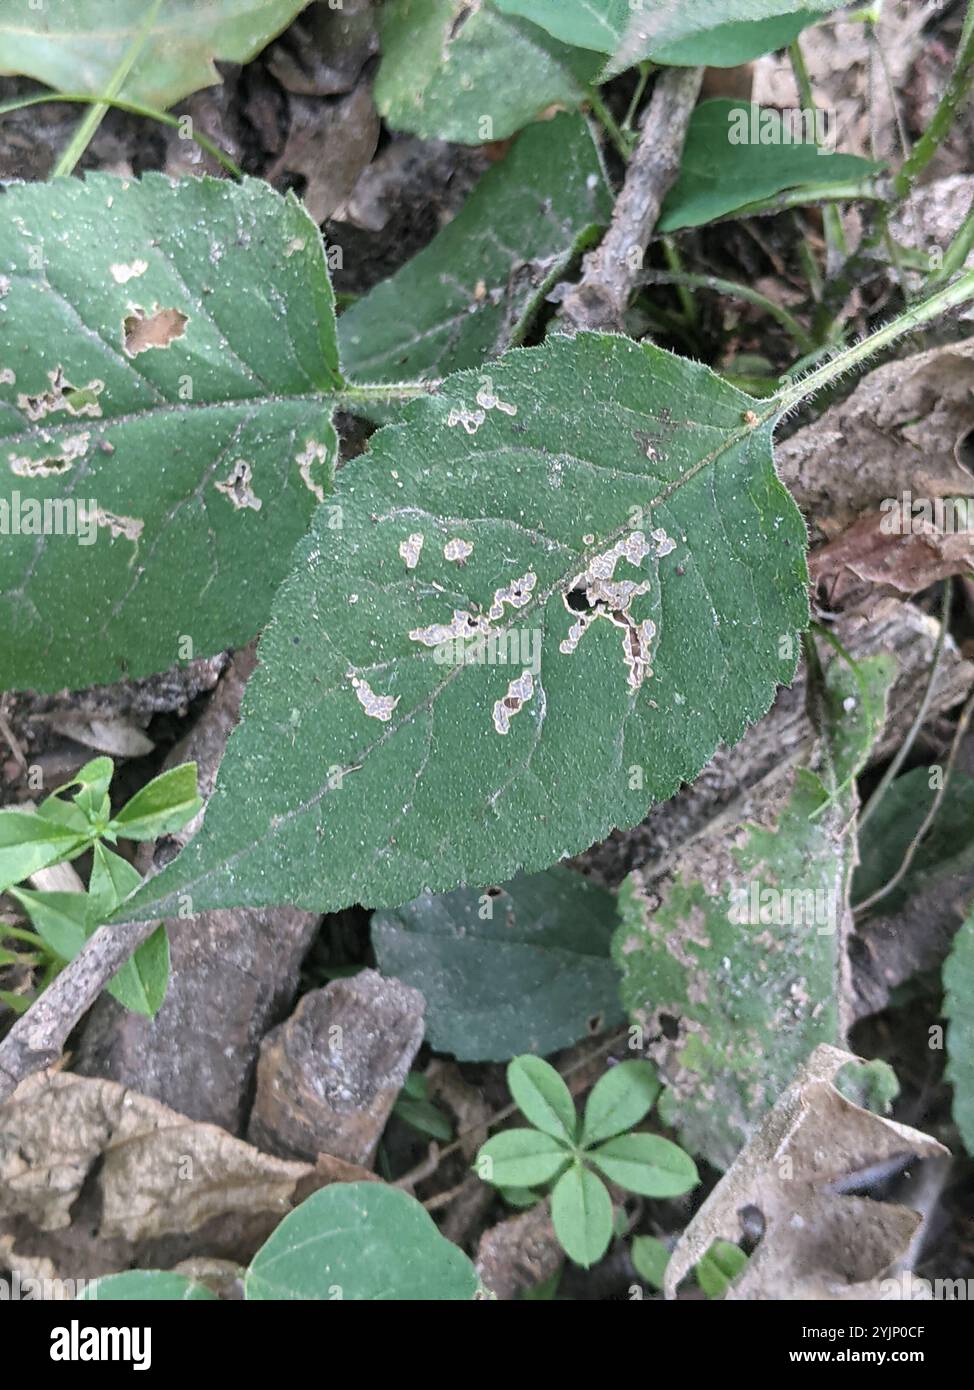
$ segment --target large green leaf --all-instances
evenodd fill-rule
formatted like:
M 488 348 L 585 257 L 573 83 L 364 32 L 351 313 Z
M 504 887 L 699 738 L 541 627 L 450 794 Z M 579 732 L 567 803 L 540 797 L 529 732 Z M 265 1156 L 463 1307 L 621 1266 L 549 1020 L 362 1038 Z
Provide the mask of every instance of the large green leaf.
M 969 915 L 957 933 L 943 971 L 945 996 L 944 1011 L 949 1021 L 947 1036 L 948 1061 L 946 1075 L 954 1089 L 953 1116 L 967 1152 L 974 1154 L 974 915 Z
M 506 138 L 554 105 L 570 108 L 579 104 L 602 62 L 595 56 L 561 44 L 537 27 L 501 13 L 487 0 L 472 5 L 468 0 L 390 0 L 384 11 L 382 35 L 383 56 L 373 92 L 378 110 L 391 127 L 427 138 L 439 138 L 474 144 Z
M 883 724 L 885 691 L 894 673 L 887 658 L 860 663 L 858 678 L 837 658 L 828 671 L 828 708 L 847 727 L 829 732 L 815 758 L 816 771 L 799 767 L 792 782 L 759 790 L 729 823 L 700 841 L 673 876 L 646 886 L 632 874 L 620 892 L 621 920 L 613 950 L 622 974 L 622 997 L 634 1021 L 642 1026 L 667 1087 L 659 1102 L 660 1117 L 678 1130 L 685 1145 L 717 1166 L 726 1167 L 796 1067 L 818 1043 L 842 1041 L 847 1015 L 848 889 L 856 851 L 854 776 Z
M 810 140 L 801 139 L 813 129 L 794 122 L 786 127 L 780 112 L 750 104 L 722 98 L 704 102 L 695 109 L 689 124 L 680 173 L 664 202 L 657 226 L 660 233 L 700 225 L 782 191 L 806 185 L 818 186 L 865 178 L 882 166 L 857 156 L 828 152 Z
M 0 72 L 25 74 L 63 92 L 103 93 L 137 37 L 145 33 L 143 45 L 119 92 L 126 99 L 165 108 L 191 92 L 221 81 L 214 59 L 243 64 L 261 50 L 305 6 L 305 0 L 163 0 L 148 30 L 143 30 L 151 0 L 63 0 L 34 6 L 23 0 L 0 0 Z
M 616 919 L 615 896 L 567 869 L 557 867 L 539 875 L 521 875 L 489 895 L 476 888 L 462 888 L 445 895 L 425 895 L 394 911 L 376 913 L 372 921 L 372 941 L 380 970 L 422 990 L 427 1002 L 426 1037 L 434 1050 L 452 1053 L 460 1060 L 506 1060 L 522 1052 L 550 1053 L 619 1021 L 618 974 L 609 957 L 609 944 Z
M 762 20 L 725 23 L 692 35 L 656 45 L 652 55 L 655 62 L 666 65 L 731 67 L 743 64 L 759 56 L 786 47 L 809 25 L 820 18 L 820 14 L 806 9 Z
M 432 1219 L 417 1200 L 400 1189 L 377 1183 L 334 1183 L 314 1194 L 287 1216 L 253 1258 L 244 1282 L 248 1300 L 470 1301 L 478 1289 L 478 1277 L 467 1255 L 441 1235 Z
M 601 1259 L 609 1245 L 612 1233 L 612 1205 L 610 1196 L 601 1180 L 588 1169 L 576 1163 L 559 1180 L 552 1191 L 551 1204 L 552 1222 L 560 1243 L 570 1258 L 584 1267 L 589 1267 Z
M 786 44 L 795 34 L 784 29 L 770 30 L 769 21 L 780 24 L 789 17 L 801 18 L 801 28 L 823 13 L 840 8 L 840 0 L 713 0 L 706 4 L 675 3 L 669 0 L 552 0 L 494 0 L 499 10 L 534 22 L 560 41 L 619 57 L 620 68 L 651 57 L 654 61 L 692 64 L 713 62 L 712 47 L 715 31 L 767 27 L 768 37 L 738 38 L 744 56 L 733 59 L 736 63 Z M 688 49 L 690 39 L 699 39 L 700 49 Z M 688 51 L 671 52 L 673 46 L 686 43 Z
M 807 610 L 804 524 L 773 468 L 771 441 L 777 405 L 752 400 L 700 365 L 621 336 L 586 334 L 511 353 L 491 366 L 491 378 L 462 372 L 408 409 L 405 423 L 378 432 L 368 452 L 342 469 L 337 490 L 344 526 L 337 534 L 320 511 L 281 592 L 200 833 L 175 861 L 134 896 L 125 912 L 163 917 L 186 892 L 198 912 L 208 907 L 286 902 L 323 910 L 357 901 L 383 907 L 462 884 L 504 881 L 520 868 L 536 871 L 643 817 L 649 806 L 695 776 L 720 742 L 734 742 L 769 706 L 777 683 L 791 678 Z
M 9 188 L 0 200 L 0 515 L 48 523 L 47 534 L 7 534 L 0 552 L 0 663 L 5 685 L 53 689 L 140 675 L 249 640 L 266 618 L 274 591 L 289 568 L 291 550 L 331 482 L 335 442 L 330 413 L 340 384 L 332 296 L 318 230 L 294 198 L 281 198 L 261 181 L 171 180 L 151 174 L 136 182 L 91 174 L 85 179 Z
M 485 175 L 455 219 L 415 258 L 346 311 L 338 322 L 343 365 L 349 376 L 371 381 L 401 381 L 473 367 L 502 350 L 535 310 L 554 281 L 562 277 L 574 256 L 609 219 L 611 202 L 599 155 L 586 121 L 578 114 L 564 114 L 526 129 L 505 158 Z

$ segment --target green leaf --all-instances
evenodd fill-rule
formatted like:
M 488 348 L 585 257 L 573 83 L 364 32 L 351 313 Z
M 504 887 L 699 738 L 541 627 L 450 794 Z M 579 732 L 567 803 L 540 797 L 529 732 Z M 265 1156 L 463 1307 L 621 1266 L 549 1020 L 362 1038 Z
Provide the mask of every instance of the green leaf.
M 344 525 L 337 537 L 319 514 L 280 593 L 201 831 L 176 860 L 139 891 L 125 913 L 162 917 L 188 892 L 194 909 L 288 902 L 326 912 L 354 902 L 392 907 L 464 883 L 502 883 L 520 869 L 539 870 L 642 818 L 767 710 L 778 682 L 792 679 L 807 608 L 804 522 L 775 473 L 770 449 L 777 403 L 754 401 L 698 364 L 619 336 L 584 334 L 509 353 L 491 366 L 490 390 L 480 375 L 460 372 L 407 410 L 407 423 L 379 431 L 366 454 L 342 468 L 336 491 Z M 611 602 L 623 605 L 586 629 L 574 604 Z M 603 600 L 595 570 L 613 564 L 620 587 Z M 462 568 L 445 554 L 452 540 L 475 547 Z M 479 635 L 430 647 L 451 624 Z M 414 569 L 402 558 L 414 533 L 426 540 Z
M 620 891 L 621 922 L 612 947 L 622 974 L 621 995 L 631 1017 L 652 1040 L 648 1050 L 667 1086 L 657 1106 L 663 1122 L 676 1128 L 688 1148 L 724 1168 L 815 1045 L 841 1042 L 845 1024 L 849 883 L 856 850 L 854 774 L 868 749 L 884 718 L 883 693 L 894 674 L 892 663 L 882 656 L 860 663 L 860 685 L 843 661 L 833 660 L 825 677 L 837 698 L 824 702 L 852 727 L 842 738 L 826 734 L 815 759 L 824 777 L 826 749 L 838 784 L 832 801 L 819 775 L 800 767 L 771 787 L 759 787 L 681 857 L 679 870 L 647 886 L 631 875 Z
M 0 990 L 0 1003 L 5 1005 L 18 1015 L 24 1014 L 34 1001 L 34 997 L 30 995 L 21 995 L 5 990 Z
M 586 1268 L 596 1263 L 605 1254 L 612 1236 L 612 1204 L 608 1191 L 597 1176 L 579 1164 L 574 1164 L 558 1181 L 552 1192 L 551 1205 L 552 1222 L 560 1244 L 571 1259 Z
M 522 875 L 489 894 L 470 887 L 443 895 L 424 895 L 394 912 L 381 910 L 372 917 L 371 938 L 380 971 L 421 989 L 427 1002 L 426 1038 L 435 1051 L 451 1053 L 460 1060 L 506 1060 L 522 1052 L 548 1054 L 622 1020 L 618 999 L 619 974 L 609 958 L 609 944 L 617 918 L 614 896 L 571 870 L 557 867 L 539 875 Z
M 39 891 L 24 889 L 11 889 L 11 895 L 25 910 L 34 928 L 49 948 L 61 961 L 68 962 L 78 954 L 87 940 L 88 902 L 87 895 L 81 892 Z
M 126 860 L 98 843 L 94 846 L 93 862 L 88 895 L 88 922 L 90 931 L 104 922 L 120 904 L 138 888 L 142 881 L 142 875 Z
M 580 115 L 563 114 L 525 130 L 502 161 L 487 172 L 461 210 L 425 250 L 343 313 L 338 325 L 343 364 L 350 377 L 373 381 L 393 381 L 443 375 L 458 369 L 472 367 L 497 354 L 532 317 L 550 285 L 563 276 L 575 255 L 608 220 L 612 205 L 598 153 L 587 123 Z
M 803 29 L 821 18 L 819 13 L 806 9 L 772 18 L 721 24 L 688 37 L 659 45 L 653 50 L 653 61 L 665 65 L 730 67 L 741 65 L 763 54 L 774 52 L 789 45 Z
M 482 1180 L 507 1191 L 532 1187 L 549 1182 L 558 1175 L 571 1159 L 571 1155 L 561 1143 L 547 1134 L 531 1128 L 516 1128 L 503 1131 L 486 1142 L 478 1152 L 475 1168 Z
M 134 840 L 151 840 L 180 829 L 195 817 L 202 805 L 202 800 L 198 795 L 196 763 L 192 762 L 172 768 L 153 779 L 139 790 L 116 816 L 112 824 L 114 830 L 123 838 Z
M 0 893 L 22 881 L 41 869 L 68 858 L 85 844 L 86 836 L 37 814 L 3 809 L 0 813 Z
M 190 93 L 222 81 L 213 59 L 245 64 L 287 26 L 308 0 L 182 0 L 163 0 L 139 54 L 120 91 L 127 100 L 165 108 Z M 146 0 L 114 0 L 107 6 L 100 0 L 74 0 L 25 10 L 21 0 L 0 0 L 0 73 L 26 75 L 61 91 L 102 94 L 141 31 L 149 6 Z
M 540 29 L 500 13 L 488 0 L 473 7 L 467 0 L 390 0 L 383 13 L 382 58 L 373 93 L 377 109 L 392 129 L 408 131 L 425 139 L 439 138 L 473 145 L 507 138 L 553 105 L 571 108 L 580 104 L 601 63 L 597 57 L 558 43 Z
M 165 925 L 161 924 L 152 934 L 122 966 L 107 987 L 108 993 L 130 1011 L 153 1018 L 165 1001 L 170 971 L 170 958 L 168 938 Z
M 402 1121 L 421 1133 L 426 1134 L 439 1141 L 447 1142 L 453 1138 L 453 1126 L 448 1116 L 434 1104 L 426 1100 L 419 1100 L 401 1095 L 394 1104 L 393 1113 Z
M 147 1270 L 133 1270 L 102 1277 L 89 1282 L 77 1301 L 219 1301 L 214 1293 L 203 1284 L 171 1271 Z
M 731 65 L 788 43 L 796 30 L 786 39 L 788 17 L 803 27 L 819 15 L 841 7 L 841 0 L 713 0 L 706 4 L 674 4 L 672 0 L 586 0 L 582 3 L 567 3 L 563 0 L 494 0 L 501 12 L 530 20 L 561 41 L 615 56 L 609 71 L 620 71 L 646 58 L 681 65 L 709 64 Z M 767 29 L 769 34 L 735 38 L 741 56 L 723 64 L 730 40 L 725 37 L 727 29 Z
M 853 902 L 858 902 L 870 896 L 893 878 L 931 807 L 942 768 L 917 767 L 893 780 L 860 836 L 860 861 L 853 880 Z M 974 868 L 974 778 L 955 770 L 944 789 L 937 815 L 920 844 L 904 877 L 876 906 L 884 914 L 900 911 L 913 895 L 937 891 L 937 883 L 948 875 Z
M 6 480 L 0 490 L 0 513 L 11 530 L 0 552 L 0 664 L 6 686 L 48 690 L 135 677 L 174 665 L 190 636 L 197 657 L 247 642 L 259 628 L 316 504 L 330 485 L 336 442 L 331 416 L 340 386 L 332 297 L 319 232 L 294 197 L 282 198 L 260 180 L 169 179 L 151 173 L 136 181 L 89 173 L 85 179 L 9 187 L 0 202 L 0 448 Z
M 968 1153 L 974 1154 L 974 915 L 970 915 L 958 931 L 943 970 L 943 982 L 945 993 L 944 1012 L 949 1021 L 946 1040 L 947 1056 L 946 1077 L 954 1089 L 953 1118 Z
M 651 1063 L 639 1060 L 626 1060 L 612 1067 L 600 1078 L 590 1093 L 585 1108 L 580 1143 L 586 1147 L 630 1129 L 640 1122 L 653 1106 L 660 1092 L 660 1085 Z
M 861 1107 L 884 1117 L 892 1113 L 893 1104 L 900 1091 L 900 1083 L 893 1068 L 881 1058 L 868 1061 L 849 1061 L 837 1072 L 832 1083 L 839 1094 Z
M 709 1299 L 723 1298 L 733 1281 L 747 1264 L 748 1257 L 740 1247 L 726 1240 L 718 1239 L 713 1242 L 695 1267 L 694 1274 L 699 1286 Z
M 587 1158 L 611 1181 L 628 1190 L 647 1197 L 668 1198 L 679 1196 L 698 1185 L 699 1177 L 694 1161 L 679 1146 L 660 1136 L 643 1133 L 619 1135 L 587 1154 Z
M 472 1301 L 479 1285 L 475 1269 L 464 1253 L 442 1236 L 421 1203 L 401 1190 L 378 1183 L 334 1183 L 314 1194 L 286 1217 L 255 1256 L 246 1274 L 245 1288 L 247 1300 L 272 1300 Z
M 662 1241 L 654 1237 L 638 1236 L 633 1239 L 630 1252 L 633 1265 L 639 1277 L 653 1288 L 659 1290 L 663 1288 L 664 1276 L 670 1253 Z
M 521 1111 L 535 1128 L 567 1144 L 573 1144 L 576 1138 L 578 1123 L 574 1102 L 566 1085 L 557 1071 L 540 1057 L 525 1055 L 512 1059 L 507 1068 L 507 1083 L 512 1096 Z
M 822 185 L 861 179 L 878 171 L 882 166 L 854 155 L 830 153 L 810 139 L 803 141 L 804 127 L 794 131 L 775 110 L 724 98 L 707 101 L 697 107 L 690 120 L 679 176 L 664 201 L 657 227 L 661 233 L 704 224 L 785 190 L 807 185 Z

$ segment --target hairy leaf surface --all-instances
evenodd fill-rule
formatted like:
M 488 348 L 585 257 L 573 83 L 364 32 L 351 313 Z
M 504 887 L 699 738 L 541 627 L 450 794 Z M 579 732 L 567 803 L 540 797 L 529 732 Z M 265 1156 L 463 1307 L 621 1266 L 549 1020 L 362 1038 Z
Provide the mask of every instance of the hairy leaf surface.
M 271 598 L 289 566 L 291 551 L 330 485 L 336 443 L 330 415 L 340 384 L 332 296 L 318 230 L 294 198 L 282 198 L 262 183 L 193 179 L 177 184 L 151 173 L 135 183 L 99 175 L 11 188 L 0 199 L 0 518 L 7 512 L 9 532 L 0 551 L 0 663 L 5 685 L 55 689 L 137 676 L 250 640 L 267 616 Z
M 735 741 L 769 706 L 777 683 L 794 674 L 797 630 L 807 621 L 805 531 L 797 509 L 775 474 L 770 448 L 776 405 L 754 401 L 697 364 L 614 335 L 586 334 L 511 353 L 491 366 L 491 377 L 462 372 L 409 408 L 405 423 L 384 430 L 339 475 L 340 532 L 320 510 L 277 601 L 201 833 L 174 862 L 125 905 L 127 915 L 162 916 L 184 891 L 199 911 L 206 907 L 286 902 L 322 910 L 351 903 L 393 907 L 426 892 L 506 880 L 520 868 L 538 870 L 641 818 L 651 804 L 696 775 L 721 741 Z

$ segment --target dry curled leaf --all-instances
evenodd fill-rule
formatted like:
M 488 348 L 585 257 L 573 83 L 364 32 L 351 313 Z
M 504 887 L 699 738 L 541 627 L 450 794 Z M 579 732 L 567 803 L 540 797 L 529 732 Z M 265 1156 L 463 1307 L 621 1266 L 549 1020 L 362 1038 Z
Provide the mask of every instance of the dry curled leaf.
M 669 1299 L 716 1239 L 738 1242 L 742 1234 L 742 1213 L 760 1214 L 761 1240 L 727 1297 L 734 1300 L 823 1299 L 873 1299 L 880 1296 L 878 1280 L 905 1254 L 922 1218 L 907 1207 L 836 1189 L 850 1186 L 842 1180 L 900 1156 L 916 1160 L 940 1157 L 948 1152 L 939 1142 L 905 1125 L 885 1119 L 847 1100 L 834 1084 L 840 1070 L 859 1059 L 830 1045 L 816 1048 L 684 1232 L 666 1269 L 665 1293 Z

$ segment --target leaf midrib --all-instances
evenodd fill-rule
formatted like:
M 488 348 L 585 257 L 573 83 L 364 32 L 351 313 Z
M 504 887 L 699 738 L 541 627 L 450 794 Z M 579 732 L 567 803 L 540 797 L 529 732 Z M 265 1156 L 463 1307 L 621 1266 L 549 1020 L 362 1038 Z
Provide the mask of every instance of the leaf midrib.
M 772 397 L 762 410 L 755 409 L 756 420 L 752 423 L 744 422 L 714 449 L 663 489 L 646 507 L 649 511 L 665 502 L 707 467 L 715 463 L 746 437 L 753 435 L 781 413 L 778 397 Z M 389 723 L 378 737 L 358 755 L 357 767 L 363 766 L 366 759 L 422 712 L 432 713 L 434 702 L 451 683 L 467 670 L 466 665 L 453 667 L 427 696 L 398 719 Z M 545 591 L 531 598 L 525 605 L 497 623 L 497 631 L 506 632 L 516 619 L 521 622 L 525 615 L 540 606 L 545 607 L 549 599 L 567 582 L 574 578 L 578 566 L 574 565 Z M 274 837 L 288 824 L 319 804 L 331 788 L 326 780 L 313 796 L 282 814 L 271 818 L 268 829 Z M 632 529 L 627 521 L 581 553 L 582 557 L 593 558 Z M 263 834 L 219 861 L 219 869 L 225 872 L 267 837 Z M 212 875 L 216 866 L 211 866 L 179 886 L 179 893 L 189 892 Z M 163 903 L 177 890 L 171 890 L 157 903 Z M 246 718 L 248 702 L 246 696 L 241 721 Z M 751 410 L 761 403 L 754 401 Z M 742 401 L 750 399 L 742 393 Z

